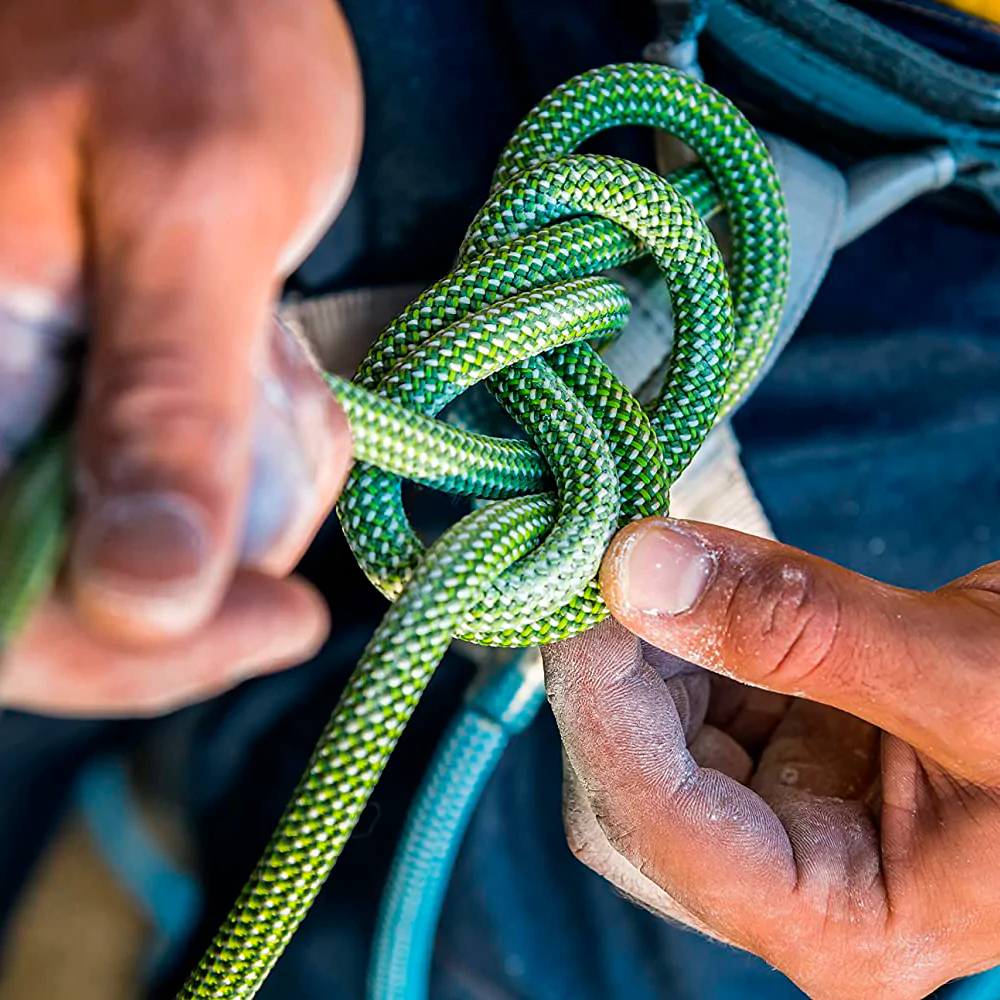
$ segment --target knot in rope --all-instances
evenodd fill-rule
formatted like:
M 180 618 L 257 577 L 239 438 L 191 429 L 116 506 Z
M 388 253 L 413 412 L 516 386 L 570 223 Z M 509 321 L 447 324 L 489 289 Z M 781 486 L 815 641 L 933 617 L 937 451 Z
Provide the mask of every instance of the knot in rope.
M 784 279 L 783 210 L 777 181 L 759 138 L 730 104 L 704 85 L 658 65 L 625 65 L 587 73 L 556 90 L 523 123 L 501 157 L 490 198 L 471 225 L 453 271 L 421 295 L 378 339 L 356 376 L 355 383 L 409 410 L 403 414 L 365 399 L 365 412 L 380 411 L 370 451 L 361 441 L 361 460 L 338 507 L 345 533 L 367 576 L 394 600 L 425 554 L 402 506 L 400 475 L 456 495 L 511 501 L 495 509 L 497 517 L 540 521 L 528 550 L 483 589 L 456 623 L 455 636 L 490 645 L 530 645 L 567 637 L 596 624 L 605 614 L 595 581 L 598 564 L 616 526 L 636 518 L 666 512 L 669 486 L 697 450 L 719 412 L 746 380 L 739 374 L 759 363 L 779 316 Z M 673 357 L 660 397 L 648 416 L 602 361 L 595 348 L 617 335 L 629 316 L 625 290 L 599 273 L 628 264 L 644 254 L 654 258 L 669 288 L 676 323 Z M 704 163 L 666 179 L 627 161 L 572 151 L 599 131 L 625 123 L 665 127 L 696 149 Z M 492 438 L 413 418 L 414 413 L 431 419 L 465 390 L 481 380 L 532 443 Z M 705 220 L 724 205 L 737 243 L 732 300 L 724 263 Z M 367 421 L 353 404 L 359 393 L 338 389 L 353 427 Z M 387 437 L 397 460 L 386 462 Z M 548 482 L 556 494 L 538 495 Z
M 788 266 L 787 226 L 777 177 L 762 142 L 735 108 L 712 89 L 662 66 L 622 65 L 586 73 L 556 90 L 526 118 L 503 154 L 489 199 L 469 229 L 453 271 L 417 298 L 380 336 L 351 383 L 329 375 L 329 385 L 348 415 L 358 461 L 338 507 L 345 533 L 365 573 L 394 602 L 365 650 L 264 855 L 181 997 L 250 997 L 257 991 L 329 874 L 435 668 L 454 635 L 497 646 L 535 644 L 568 637 L 594 624 L 606 615 L 594 578 L 615 526 L 634 518 L 666 512 L 669 487 L 695 453 L 716 420 L 739 397 L 768 353 L 783 308 Z M 645 412 L 603 362 L 597 350 L 623 327 L 630 307 L 623 288 L 600 273 L 649 255 L 670 288 L 675 338 L 661 394 Z M 627 161 L 573 151 L 594 134 L 617 124 L 665 128 L 694 149 L 702 161 L 665 179 Z M 401 476 L 456 495 L 491 501 L 458 522 L 428 549 L 416 535 L 402 506 Z M 435 418 L 443 408 L 480 381 L 523 430 L 528 441 L 470 432 Z M 728 273 L 705 219 L 724 208 L 734 244 Z

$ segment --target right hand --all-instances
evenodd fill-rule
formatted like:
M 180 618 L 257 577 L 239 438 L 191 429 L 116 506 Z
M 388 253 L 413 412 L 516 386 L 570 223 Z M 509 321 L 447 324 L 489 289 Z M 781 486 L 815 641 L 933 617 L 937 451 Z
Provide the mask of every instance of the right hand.
M 0 703 L 39 711 L 76 714 L 155 713 L 215 693 L 250 675 L 301 661 L 323 640 L 328 626 L 325 604 L 303 581 L 285 580 L 342 486 L 351 459 L 348 428 L 302 345 L 272 317 L 282 281 L 323 233 L 347 197 L 356 168 L 361 138 L 361 83 L 350 34 L 334 0 L 6 0 L 0 11 L 0 476 L 44 419 L 68 381 L 67 351 L 85 339 L 84 391 L 76 428 L 77 512 L 65 585 L 33 618 L 0 665 Z
M 815 998 L 830 1000 L 916 1000 L 955 978 L 1000 964 L 1000 745 L 1000 564 L 994 562 L 930 594 L 889 587 L 787 546 L 708 524 L 652 518 L 626 526 L 608 548 L 601 570 L 602 593 L 615 620 L 543 650 L 548 694 L 566 751 L 565 819 L 571 845 L 581 860 L 654 912 L 760 956 Z

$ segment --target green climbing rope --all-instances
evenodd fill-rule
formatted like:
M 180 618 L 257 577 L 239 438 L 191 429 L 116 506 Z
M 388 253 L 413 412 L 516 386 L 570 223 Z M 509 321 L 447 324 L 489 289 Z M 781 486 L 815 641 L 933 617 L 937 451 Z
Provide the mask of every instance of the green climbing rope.
M 439 660 L 454 636 L 490 645 L 530 645 L 565 638 L 593 626 L 606 615 L 594 577 L 613 531 L 631 519 L 666 512 L 669 487 L 693 456 L 717 418 L 741 396 L 769 351 L 784 303 L 788 266 L 787 229 L 779 184 L 764 145 L 738 111 L 712 89 L 664 67 L 636 64 L 609 67 L 584 74 L 556 90 L 526 118 L 503 154 L 490 197 L 470 228 L 453 271 L 419 297 L 382 333 L 351 383 L 329 375 L 327 382 L 348 415 L 358 461 L 337 509 L 346 535 L 366 575 L 394 602 L 365 651 L 263 856 L 214 941 L 181 992 L 180 998 L 248 998 L 257 992 L 330 873 Z M 62 548 L 69 478 L 64 433 L 48 434 L 0 490 L 0 642 L 7 642 L 53 580 Z M 647 255 L 656 260 L 669 289 L 676 331 L 668 372 L 658 401 L 645 412 L 605 365 L 598 352 L 627 322 L 629 304 L 623 288 L 600 274 Z M 647 125 L 667 130 L 694 149 L 701 161 L 664 179 L 625 160 L 573 152 L 593 134 L 617 125 Z M 487 500 L 426 550 L 409 523 L 402 501 L 401 476 L 453 494 Z M 479 381 L 523 430 L 525 439 L 502 439 L 461 429 L 436 415 Z M 734 249 L 728 273 L 705 220 L 725 210 Z
M 788 267 L 787 227 L 778 180 L 763 144 L 738 111 L 712 89 L 663 67 L 637 64 L 608 67 L 578 76 L 545 99 L 523 122 L 502 156 L 489 201 L 473 221 L 452 272 L 416 299 L 380 336 L 351 384 L 330 375 L 329 386 L 348 414 L 358 461 L 337 509 L 346 535 L 368 577 L 394 602 L 355 670 L 270 843 L 229 916 L 181 994 L 182 998 L 251 997 L 256 993 L 330 873 L 439 660 L 454 636 L 492 645 L 527 645 L 565 638 L 598 623 L 606 614 L 595 581 L 600 559 L 618 524 L 666 511 L 669 487 L 693 456 L 718 416 L 738 398 L 767 355 L 783 307 Z M 647 254 L 656 260 L 669 287 L 676 330 L 671 362 L 660 397 L 647 414 L 605 366 L 595 348 L 614 337 L 628 319 L 624 289 L 599 273 Z M 624 124 L 662 127 L 693 147 L 701 162 L 664 179 L 627 161 L 572 152 L 598 131 Z M 491 499 L 426 549 L 407 520 L 401 496 L 401 476 L 456 495 Z M 482 380 L 529 440 L 500 439 L 461 430 L 435 416 L 464 391 Z M 734 248 L 729 275 L 704 218 L 725 210 Z

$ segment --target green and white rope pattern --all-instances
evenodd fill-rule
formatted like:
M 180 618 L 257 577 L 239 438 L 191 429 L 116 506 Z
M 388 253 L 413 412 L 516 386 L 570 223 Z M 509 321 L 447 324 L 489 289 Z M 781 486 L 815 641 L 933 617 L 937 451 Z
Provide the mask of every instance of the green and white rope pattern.
M 711 88 L 661 66 L 635 64 L 595 69 L 558 88 L 526 118 L 502 156 L 489 201 L 473 221 L 453 271 L 415 300 L 380 336 L 351 384 L 329 375 L 329 387 L 348 413 L 358 461 L 338 508 L 347 539 L 370 580 L 395 602 L 367 647 L 266 850 L 218 935 L 180 994 L 182 998 L 251 997 L 257 992 L 333 868 L 391 753 L 452 636 L 492 645 L 530 645 L 565 638 L 593 626 L 606 615 L 594 577 L 617 525 L 666 510 L 669 487 L 698 449 L 716 419 L 738 396 L 767 355 L 784 303 L 788 266 L 787 226 L 778 182 L 766 149 L 741 114 Z M 614 337 L 628 319 L 625 291 L 599 273 L 647 254 L 655 259 L 669 287 L 676 325 L 673 355 L 661 396 L 647 414 L 605 366 L 594 347 Z M 702 161 L 667 180 L 624 160 L 571 152 L 598 131 L 627 123 L 665 128 L 695 149 Z M 454 494 L 493 499 L 459 522 L 426 550 L 402 508 L 401 476 Z M 531 443 L 466 432 L 434 417 L 464 390 L 483 380 Z M 729 277 L 704 217 L 726 211 L 735 246 Z

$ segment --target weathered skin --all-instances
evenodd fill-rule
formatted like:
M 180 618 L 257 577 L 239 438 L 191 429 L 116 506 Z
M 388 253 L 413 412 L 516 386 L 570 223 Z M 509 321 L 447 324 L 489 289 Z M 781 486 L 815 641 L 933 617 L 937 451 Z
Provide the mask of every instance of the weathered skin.
M 996 965 L 1000 958 L 1000 727 L 995 709 L 1000 691 L 1000 565 L 987 566 L 930 595 L 890 588 L 788 547 L 708 525 L 652 519 L 625 528 L 610 548 L 602 568 L 602 591 L 617 621 L 545 651 L 548 692 L 567 750 L 565 816 L 571 847 L 582 860 L 651 909 L 764 957 L 816 998 L 919 998 L 950 979 Z
M 6 703 L 54 712 L 156 711 L 216 691 L 249 674 L 297 661 L 320 641 L 328 625 L 322 602 L 302 582 L 283 580 L 339 492 L 350 459 L 346 424 L 300 345 L 270 317 L 279 282 L 310 248 L 342 205 L 354 176 L 361 140 L 361 86 L 351 38 L 335 2 L 314 0 L 8 0 L 0 14 L 0 472 L 47 413 L 67 380 L 66 351 L 85 339 L 87 350 L 77 444 L 79 513 L 66 587 L 30 624 L 0 670 L 0 698 Z

